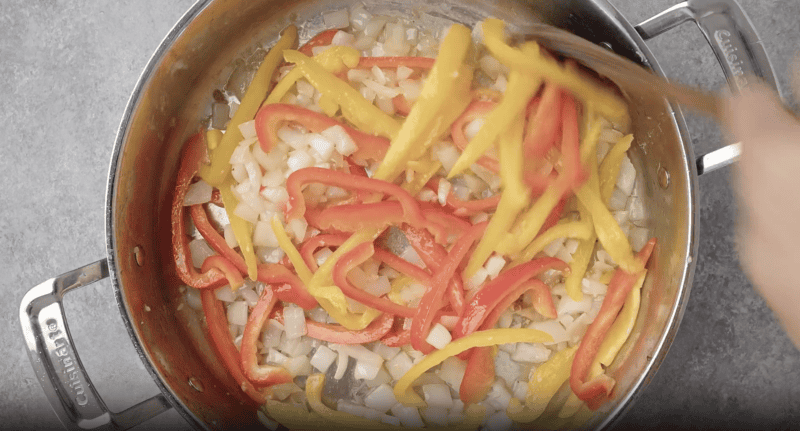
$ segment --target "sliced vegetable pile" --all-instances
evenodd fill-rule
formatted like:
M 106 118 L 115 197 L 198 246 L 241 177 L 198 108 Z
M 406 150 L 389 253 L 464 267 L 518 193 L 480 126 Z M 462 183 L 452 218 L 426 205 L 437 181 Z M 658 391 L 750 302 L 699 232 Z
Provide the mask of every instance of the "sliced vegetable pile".
M 634 190 L 635 172 L 626 154 L 633 138 L 623 134 L 628 122 L 627 107 L 615 91 L 583 73 L 575 64 L 557 59 L 532 42 L 510 47 L 505 40 L 503 22 L 490 18 L 480 24 L 483 45 L 473 47 L 470 29 L 456 23 L 445 34 L 435 56 L 436 39 L 395 19 L 373 16 L 362 7 L 325 16 L 339 28 L 322 32 L 297 50 L 297 29 L 289 26 L 263 60 L 224 131 L 214 128 L 191 137 L 183 149 L 172 209 L 174 260 L 190 306 L 202 311 L 217 356 L 244 391 L 268 416 L 292 428 L 328 428 L 332 422 L 355 428 L 405 427 L 508 428 L 514 421 L 549 426 L 575 425 L 613 396 L 614 378 L 604 372 L 627 338 L 638 313 L 639 292 L 656 239 L 648 240 L 643 208 Z M 326 379 L 351 390 L 333 401 L 324 390 Z M 568 395 L 550 403 L 568 380 Z

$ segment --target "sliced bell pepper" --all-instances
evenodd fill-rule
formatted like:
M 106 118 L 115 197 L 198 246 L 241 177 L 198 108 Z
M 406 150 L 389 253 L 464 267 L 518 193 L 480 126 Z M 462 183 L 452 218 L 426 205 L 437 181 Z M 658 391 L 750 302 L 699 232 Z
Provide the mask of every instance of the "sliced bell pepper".
M 206 257 L 202 265 L 201 270 L 204 274 L 214 268 L 220 270 L 225 276 L 232 290 L 236 290 L 243 285 L 244 281 L 237 268 L 228 260 L 222 256 L 218 255 Z
M 349 345 L 364 344 L 379 340 L 385 336 L 392 328 L 395 319 L 393 315 L 387 314 L 383 314 L 363 329 L 355 331 L 348 330 L 340 325 L 326 324 L 306 318 L 307 337 L 331 343 Z M 283 323 L 283 308 L 276 310 L 273 316 L 278 322 Z
M 531 160 L 543 160 L 547 153 L 556 143 L 562 122 L 560 105 L 563 99 L 561 91 L 557 86 L 550 83 L 545 83 L 540 102 L 529 113 L 523 142 L 523 146 L 526 159 Z
M 340 29 L 329 29 L 319 33 L 307 42 L 297 50 L 307 56 L 313 56 L 313 48 L 323 46 L 327 46 L 331 45 L 333 38 Z
M 242 368 L 249 381 L 258 386 L 268 386 L 290 382 L 294 379 L 289 372 L 280 366 L 258 365 L 258 343 L 262 329 L 278 299 L 272 290 L 268 287 L 263 290 L 258 302 L 251 312 L 244 330 L 242 338 L 240 355 Z
M 235 209 L 239 202 L 233 193 L 234 180 L 232 176 L 228 176 L 223 182 L 219 189 L 232 230 L 239 245 L 239 248 L 244 258 L 247 269 L 247 274 L 250 279 L 255 279 L 257 272 L 257 260 L 252 240 L 253 230 L 252 224 L 238 216 L 234 213 Z
M 335 101 L 340 106 L 343 116 L 358 128 L 364 132 L 391 138 L 397 135 L 400 126 L 396 120 L 365 99 L 357 90 L 328 71 L 312 59 L 296 51 L 287 50 L 283 53 L 285 60 L 295 64 L 309 82 L 325 96 Z
M 506 234 L 498 245 L 496 249 L 499 253 L 510 255 L 516 254 L 523 250 L 535 237 L 540 231 L 549 215 L 558 204 L 567 189 L 566 185 L 562 182 L 557 181 L 545 190 L 543 194 L 536 199 L 529 209 L 519 216 L 519 219 L 513 228 L 510 233 Z
M 327 420 L 347 429 L 370 430 L 403 430 L 404 428 L 387 424 L 331 409 L 324 404 L 321 398 L 325 380 L 325 374 L 315 374 L 308 377 L 306 381 L 306 394 L 308 402 L 312 410 Z
M 496 354 L 496 346 L 486 346 L 484 347 L 477 347 L 472 349 L 465 369 L 465 377 L 462 381 L 459 391 L 459 399 L 466 405 L 477 403 L 485 398 L 495 380 L 495 373 L 494 358 Z
M 560 259 L 547 257 L 533 260 L 505 271 L 493 280 L 483 286 L 466 305 L 464 314 L 457 324 L 453 332 L 453 338 L 456 339 L 472 333 L 479 329 L 484 321 L 503 299 L 529 280 L 547 270 L 552 269 L 564 272 L 568 271 L 569 266 Z M 519 297 L 522 291 L 514 297 Z
M 358 52 L 347 46 L 333 46 L 313 57 L 314 61 L 327 71 L 333 74 L 339 74 L 354 64 L 358 63 L 360 56 Z M 275 103 L 280 103 L 286 95 L 296 83 L 299 79 L 303 78 L 303 72 L 298 68 L 294 68 L 281 79 L 273 89 L 262 106 Z M 325 112 L 333 116 L 338 109 L 338 105 L 333 100 L 333 112 L 331 113 L 326 110 L 323 101 L 327 97 L 321 97 L 319 103 Z M 303 53 L 308 56 L 312 54 Z
M 469 140 L 465 137 L 464 127 L 476 119 L 482 118 L 486 119 L 497 106 L 497 102 L 477 100 L 472 102 L 462 114 L 456 120 L 451 127 L 451 137 L 454 143 L 460 150 L 464 151 L 469 144 Z M 500 171 L 498 160 L 490 155 L 481 155 L 475 162 L 492 172 L 496 173 Z
M 579 201 L 578 203 L 581 225 L 590 228 L 590 236 L 580 239 L 577 248 L 573 254 L 570 264 L 570 273 L 565 278 L 565 288 L 570 298 L 575 301 L 583 300 L 582 281 L 585 275 L 593 255 L 597 238 L 592 221 L 591 215 Z
M 534 239 L 513 262 L 514 266 L 525 262 L 531 259 L 553 241 L 560 238 L 571 238 L 585 240 L 589 239 L 594 233 L 593 226 L 588 222 L 582 220 L 580 221 L 570 221 L 560 222 L 554 226 L 548 229 Z
M 226 284 L 226 279 L 223 273 L 217 269 L 213 269 L 208 272 L 200 273 L 193 267 L 189 245 L 189 238 L 186 234 L 184 199 L 189 186 L 201 162 L 206 156 L 206 144 L 202 133 L 196 133 L 185 143 L 181 154 L 179 167 L 171 209 L 171 231 L 172 253 L 177 273 L 182 282 L 191 287 L 200 289 L 221 287 Z
M 200 168 L 199 176 L 209 184 L 222 190 L 225 179 L 229 177 L 231 167 L 230 158 L 234 150 L 242 139 L 242 135 L 239 129 L 239 125 L 253 119 L 261 104 L 266 97 L 271 85 L 273 75 L 283 56 L 283 52 L 296 44 L 297 40 L 297 28 L 291 24 L 283 32 L 280 38 L 273 48 L 269 51 L 256 72 L 243 97 L 240 104 L 233 117 L 229 122 L 226 131 L 221 141 L 210 155 L 211 163 Z
M 512 68 L 509 74 L 508 85 L 501 102 L 487 115 L 483 125 L 473 139 L 469 143 L 448 173 L 448 178 L 452 178 L 465 170 L 479 159 L 497 140 L 501 133 L 511 128 L 514 122 L 520 122 L 520 136 L 522 132 L 522 122 L 520 118 L 524 113 L 529 102 L 540 86 L 541 80 L 538 76 L 520 70 L 516 68 Z M 525 55 L 534 54 L 539 48 L 533 43 L 529 42 L 522 45 L 521 50 Z M 521 159 L 517 161 L 521 164 Z M 521 147 L 521 143 L 517 145 Z
M 454 24 L 448 31 L 440 47 L 439 55 L 423 85 L 420 95 L 393 141 L 386 156 L 375 173 L 375 178 L 389 180 L 395 179 L 408 161 L 418 158 L 436 138 L 447 130 L 452 122 L 468 104 L 468 99 L 458 97 L 460 86 L 467 90 L 472 77 L 471 69 L 464 69 L 463 64 L 471 44 L 469 29 L 459 24 Z M 442 116 L 442 110 L 456 112 L 452 118 L 448 115 Z
M 580 344 L 571 368 L 570 383 L 573 392 L 588 405 L 590 409 L 595 410 L 608 399 L 615 382 L 610 376 L 603 374 L 587 380 L 590 371 L 600 346 L 617 316 L 629 293 L 640 277 L 642 271 L 630 273 L 620 266 L 616 271 L 610 283 L 598 315 L 589 326 Z M 643 268 L 646 264 L 655 246 L 655 239 L 653 237 L 637 255 L 638 264 Z
M 305 203 L 302 193 L 303 186 L 310 183 L 319 183 L 331 186 L 336 186 L 347 190 L 356 189 L 380 193 L 396 198 L 402 205 L 404 217 L 415 225 L 424 227 L 432 232 L 443 243 L 446 239 L 446 231 L 444 227 L 431 222 L 424 218 L 418 202 L 415 198 L 402 188 L 390 182 L 371 178 L 367 178 L 328 169 L 310 167 L 297 170 L 288 176 L 286 186 L 289 198 L 286 208 L 286 215 L 289 220 L 302 217 L 305 212 Z M 383 218 L 387 214 L 378 214 Z
M 511 115 L 516 114 L 516 118 L 512 117 L 509 124 L 501 124 L 509 129 L 499 135 L 498 145 L 501 167 L 500 173 L 503 189 L 501 197 L 496 210 L 491 217 L 486 231 L 470 257 L 465 270 L 466 277 L 472 277 L 480 267 L 482 267 L 502 239 L 502 235 L 508 233 L 520 212 L 530 203 L 530 193 L 523 181 L 523 162 L 522 141 L 523 129 L 522 106 L 513 106 L 521 112 L 506 111 L 505 101 L 511 98 L 506 96 L 503 101 L 493 113 L 499 111 L 505 115 Z M 494 127 L 494 123 L 490 123 L 488 118 L 484 127 Z M 511 78 L 519 76 L 512 69 Z M 529 98 L 530 94 L 526 93 L 522 95 Z M 509 88 L 512 94 L 517 90 Z M 536 85 L 531 79 L 530 86 Z
M 335 265 L 333 273 L 333 280 L 346 296 L 359 302 L 367 306 L 386 313 L 409 318 L 415 315 L 415 309 L 399 304 L 397 304 L 386 298 L 376 296 L 355 287 L 347 279 L 347 274 L 354 268 L 373 256 L 374 252 L 374 245 L 370 242 L 366 242 L 356 247 L 344 254 Z
M 434 275 L 433 280 L 421 299 L 411 326 L 411 341 L 414 348 L 425 353 L 431 352 L 434 348 L 425 341 L 430 331 L 436 313 L 440 308 L 445 293 L 459 266 L 473 244 L 483 233 L 488 223 L 484 222 L 475 225 L 456 241 L 447 256 L 442 262 Z
M 292 430 L 325 430 L 330 428 L 330 421 L 314 412 L 309 412 L 306 408 L 290 404 L 276 400 L 268 399 L 264 405 L 264 409 L 269 417 L 273 418 L 282 425 Z
M 562 175 L 568 176 L 568 180 L 572 188 L 576 188 L 588 178 L 589 174 L 584 168 L 581 161 L 579 145 L 580 139 L 577 106 L 574 99 L 568 94 L 564 94 L 562 104 L 562 136 L 561 149 L 563 169 Z M 588 147 L 584 145 L 582 150 L 587 151 Z
M 618 123 L 626 125 L 630 122 L 625 102 L 619 97 L 601 85 L 591 81 L 560 64 L 554 59 L 540 53 L 524 53 L 520 50 L 509 46 L 504 40 L 504 30 L 505 24 L 500 19 L 488 18 L 481 25 L 483 36 L 483 41 L 490 53 L 502 63 L 510 67 L 519 69 L 542 76 L 545 80 L 556 84 L 568 90 L 585 103 L 593 105 L 600 113 Z
M 455 235 L 460 236 L 465 230 L 469 229 L 472 225 L 469 221 L 445 211 L 439 207 L 435 207 L 427 208 L 423 207 L 423 214 L 425 218 L 439 225 L 445 226 L 450 236 Z
M 333 126 L 341 126 L 353 140 L 358 148 L 352 156 L 357 162 L 362 164 L 369 160 L 381 160 L 389 147 L 389 139 L 362 132 L 327 116 L 299 106 L 277 103 L 266 105 L 261 108 L 255 118 L 256 130 L 262 150 L 267 153 L 274 148 L 278 141 L 277 131 L 287 123 L 298 123 L 312 133 L 319 133 Z
M 426 357 L 416 364 L 404 375 L 398 381 L 395 385 L 393 391 L 397 400 L 407 406 L 414 406 L 423 407 L 427 405 L 417 394 L 409 390 L 414 381 L 429 369 L 439 364 L 449 357 L 457 355 L 472 348 L 490 346 L 501 344 L 523 342 L 540 343 L 553 341 L 552 336 L 542 331 L 528 328 L 513 328 L 509 329 L 494 329 L 477 332 L 453 341 L 443 348 L 430 353 Z
M 218 355 L 225 367 L 241 389 L 257 406 L 265 403 L 267 399 L 265 395 L 253 386 L 244 373 L 241 365 L 239 352 L 234 344 L 229 332 L 227 319 L 224 307 L 221 302 L 217 300 L 214 291 L 210 289 L 202 289 L 201 295 L 202 306 L 212 343 Z
M 205 208 L 201 204 L 190 206 L 190 215 L 195 226 L 211 248 L 221 256 L 232 263 L 242 274 L 247 274 L 247 267 L 242 256 L 229 246 L 223 237 L 209 221 Z
M 544 363 L 536 368 L 528 384 L 528 395 L 525 401 L 524 410 L 518 403 L 514 409 L 510 404 L 507 413 L 512 420 L 522 423 L 532 422 L 541 416 L 554 395 L 568 378 L 573 359 L 578 347 L 574 346 L 555 353 Z
M 600 185 L 600 191 L 603 202 L 608 203 L 613 192 L 621 167 L 621 163 L 632 143 L 633 139 L 633 135 L 629 134 L 619 139 L 615 145 L 611 147 L 606 156 L 600 165 L 599 169 Z
M 313 275 L 309 268 L 305 264 L 305 262 L 296 248 L 289 238 L 282 224 L 276 213 L 271 220 L 270 223 L 274 234 L 280 247 L 292 263 L 297 274 L 303 282 L 303 283 L 308 284 Z

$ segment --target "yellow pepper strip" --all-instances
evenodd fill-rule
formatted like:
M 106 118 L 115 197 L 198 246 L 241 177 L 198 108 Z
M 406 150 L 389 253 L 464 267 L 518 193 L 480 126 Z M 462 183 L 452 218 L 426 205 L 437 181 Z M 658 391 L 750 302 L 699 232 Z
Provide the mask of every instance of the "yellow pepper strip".
M 587 240 L 593 236 L 594 231 L 591 222 L 582 221 L 563 221 L 563 220 L 540 235 L 512 262 L 512 267 L 531 260 L 534 256 L 545 248 L 549 244 L 555 240 L 561 238 L 572 238 L 582 240 Z
M 644 282 L 647 271 L 645 270 L 637 281 L 636 284 L 627 297 L 623 307 L 614 323 L 609 330 L 599 349 L 589 374 L 589 380 L 597 376 L 604 373 L 603 366 L 609 366 L 614 360 L 631 333 L 637 317 L 639 309 L 641 297 L 641 288 Z
M 534 239 L 543 225 L 547 218 L 562 196 L 564 191 L 563 188 L 556 185 L 552 185 L 546 189 L 526 212 L 522 214 L 511 232 L 506 235 L 496 248 L 499 253 L 513 255 L 518 253 Z
M 198 174 L 204 181 L 219 189 L 229 175 L 231 167 L 230 158 L 238 144 L 243 138 L 238 126 L 254 118 L 262 102 L 266 98 L 275 70 L 283 58 L 283 51 L 289 49 L 297 43 L 297 28 L 291 24 L 283 32 L 280 39 L 268 53 L 262 62 L 248 87 L 239 107 L 230 121 L 221 142 L 210 154 L 211 163 L 200 167 Z M 237 235 L 237 240 L 241 239 Z
M 289 238 L 280 220 L 276 213 L 270 221 L 273 232 L 277 239 L 279 246 L 284 252 L 291 262 L 294 267 L 297 274 L 304 284 L 308 285 L 313 275 L 313 274 L 306 264 L 299 252 Z
M 508 84 L 501 101 L 487 116 L 483 125 L 475 136 L 468 144 L 448 174 L 448 178 L 452 178 L 467 169 L 481 157 L 495 142 L 502 133 L 510 128 L 513 123 L 521 123 L 525 122 L 520 117 L 524 112 L 530 100 L 541 84 L 541 79 L 527 71 L 521 71 L 517 69 L 512 69 L 509 74 Z M 527 43 L 522 46 L 522 52 L 527 55 L 534 55 L 539 50 L 535 43 Z M 502 176 L 505 166 L 501 166 L 500 172 Z M 518 159 L 514 161 L 521 164 L 523 159 Z M 520 154 L 522 154 L 520 142 Z
M 580 240 L 577 248 L 573 254 L 570 264 L 570 273 L 565 276 L 565 289 L 570 298 L 575 301 L 580 301 L 583 299 L 582 282 L 593 254 L 597 238 L 591 216 L 585 206 L 578 202 L 578 209 L 581 219 L 581 223 L 585 223 L 591 227 L 591 234 L 586 238 Z
M 524 120 L 523 116 L 524 112 L 520 110 L 511 120 L 510 128 L 499 137 L 499 149 L 500 173 L 503 189 L 496 211 L 492 216 L 483 236 L 470 257 L 465 271 L 466 277 L 472 277 L 478 269 L 482 267 L 502 238 L 510 229 L 520 213 L 530 203 L 530 191 L 523 181 L 523 156 L 522 145 Z M 489 123 L 490 117 L 480 130 L 484 130 Z M 513 70 L 511 74 L 513 80 L 516 74 Z M 495 109 L 489 117 L 499 110 Z M 529 99 L 531 95 L 522 95 Z
M 330 408 L 323 403 L 321 398 L 325 380 L 325 374 L 314 374 L 307 378 L 305 387 L 307 400 L 312 410 L 328 421 L 345 426 L 348 429 L 373 430 L 401 430 L 403 427 L 394 426 L 371 420 L 350 414 L 338 411 Z M 326 429 L 330 429 L 330 422 Z
M 228 176 L 219 187 L 220 194 L 235 237 L 239 245 L 240 250 L 244 258 L 248 273 L 248 277 L 252 280 L 257 280 L 257 261 L 252 240 L 253 228 L 251 223 L 241 218 L 234 213 L 236 207 L 239 203 L 232 190 L 234 183 L 233 177 Z
M 529 387 L 524 416 L 519 414 L 515 415 L 520 419 L 526 419 L 522 422 L 530 422 L 538 418 L 544 411 L 552 398 L 569 377 L 573 359 L 577 350 L 577 345 L 558 352 L 535 370 L 533 375 L 529 381 Z
M 402 290 L 410 285 L 413 281 L 412 277 L 405 275 L 401 275 L 393 280 L 391 283 L 391 290 L 387 295 L 390 300 L 398 304 L 406 305 L 402 298 L 400 294 Z
M 451 342 L 443 348 L 432 352 L 414 366 L 398 380 L 394 387 L 393 391 L 397 400 L 407 406 L 425 407 L 426 403 L 410 389 L 414 381 L 426 371 L 442 362 L 449 357 L 457 355 L 471 348 L 492 346 L 502 344 L 522 342 L 539 343 L 552 341 L 552 336 L 542 331 L 528 328 L 511 328 L 509 329 L 493 329 L 476 332 Z
M 344 70 L 347 66 L 358 62 L 360 58 L 360 54 L 351 48 L 343 46 L 333 46 L 313 57 L 315 61 L 328 71 L 335 74 Z M 279 103 L 297 81 L 304 76 L 300 68 L 294 68 L 283 78 L 279 81 L 267 98 L 264 104 L 270 104 Z
M 592 379 L 604 373 L 604 368 L 610 365 L 614 360 L 631 333 L 639 311 L 641 290 L 646 274 L 646 269 L 627 297 L 623 307 L 614 323 L 609 330 L 599 349 L 591 368 L 588 379 Z M 573 416 L 586 404 L 571 392 L 558 414 L 559 418 L 568 418 Z
M 639 273 L 643 268 L 642 264 L 635 259 L 631 246 L 625 234 L 615 220 L 600 196 L 599 182 L 596 166 L 592 172 L 590 180 L 577 190 L 575 194 L 591 215 L 597 236 L 604 248 L 618 265 L 628 273 Z
M 269 417 L 291 430 L 325 430 L 330 429 L 330 422 L 325 418 L 314 412 L 310 412 L 301 407 L 284 403 L 276 400 L 267 400 L 264 409 Z
M 611 148 L 601 164 L 599 169 L 600 181 L 600 189 L 603 202 L 608 203 L 615 187 L 621 166 L 622 161 L 626 153 L 632 144 L 633 136 L 629 134 L 623 137 Z
M 359 129 L 366 132 L 390 138 L 396 136 L 400 127 L 398 121 L 381 110 L 376 106 L 365 99 L 360 92 L 327 70 L 318 63 L 298 51 L 286 50 L 283 57 L 287 62 L 294 63 L 306 78 L 315 88 L 340 106 L 344 117 Z M 346 64 L 350 67 L 355 67 L 356 64 Z
M 412 161 L 407 164 L 407 170 L 412 170 L 414 174 L 412 181 L 403 183 L 402 187 L 412 195 L 417 195 L 427 183 L 438 171 L 442 165 L 438 160 L 418 160 L 416 161 Z
M 208 149 L 212 151 L 219 145 L 221 141 L 223 136 L 223 131 L 216 129 L 211 129 L 206 132 L 206 141 Z
M 460 109 L 453 103 L 455 99 L 469 99 L 465 97 L 453 97 L 462 94 L 468 94 L 469 86 L 464 93 L 455 90 L 459 83 L 463 86 L 467 74 L 471 82 L 471 70 L 462 66 L 471 45 L 471 31 L 461 24 L 454 24 L 447 33 L 439 49 L 439 54 L 424 83 L 421 93 L 392 143 L 384 159 L 375 173 L 375 178 L 390 180 L 396 178 L 405 166 L 407 162 L 416 158 L 411 156 L 412 151 L 420 152 L 420 143 L 430 139 L 431 131 L 435 129 L 434 120 L 444 111 L 458 111 L 455 116 L 459 115 L 467 105 Z M 449 124 L 437 127 L 445 131 Z
M 593 105 L 598 112 L 620 124 L 626 127 L 630 120 L 625 102 L 613 93 L 599 85 L 579 75 L 579 73 L 562 65 L 556 60 L 544 55 L 538 52 L 532 55 L 523 53 L 519 50 L 511 47 L 505 42 L 503 21 L 493 18 L 488 18 L 482 24 L 482 30 L 484 43 L 493 56 L 508 67 L 521 69 L 542 76 L 546 80 L 565 88 L 585 103 Z
M 465 417 L 464 421 L 453 426 L 446 428 L 454 431 L 474 431 L 479 429 L 483 424 L 486 412 L 486 407 L 479 404 L 471 404 L 465 407 L 463 413 Z

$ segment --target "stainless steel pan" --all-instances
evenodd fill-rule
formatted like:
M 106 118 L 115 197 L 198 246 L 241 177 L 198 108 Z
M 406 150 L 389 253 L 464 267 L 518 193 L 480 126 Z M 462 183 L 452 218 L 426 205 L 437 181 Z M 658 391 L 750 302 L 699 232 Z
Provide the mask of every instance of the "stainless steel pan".
M 30 290 L 21 303 L 20 317 L 32 365 L 57 415 L 68 429 L 127 429 L 173 407 L 195 428 L 208 429 L 252 426 L 257 424 L 255 410 L 217 362 L 202 332 L 196 329 L 190 313 L 176 311 L 180 295 L 170 253 L 169 207 L 179 151 L 185 138 L 196 131 L 212 92 L 231 71 L 230 65 L 258 43 L 270 44 L 286 24 L 309 22 L 300 31 L 306 37 L 321 29 L 321 12 L 345 6 L 345 0 L 277 2 L 265 1 L 204 0 L 195 4 L 168 34 L 146 67 L 129 101 L 116 140 L 109 172 L 106 205 L 107 256 L 99 261 L 46 281 Z M 646 99 L 636 88 L 622 88 L 631 100 L 636 145 L 630 152 L 639 173 L 639 190 L 650 216 L 649 226 L 660 241 L 643 294 L 642 306 L 634 333 L 609 371 L 617 380 L 616 397 L 596 414 L 587 426 L 601 428 L 612 425 L 656 372 L 678 328 L 690 288 L 695 261 L 698 175 L 733 162 L 739 152 L 733 145 L 695 159 L 680 111 L 663 100 Z M 471 25 L 490 15 L 504 19 L 518 33 L 537 21 L 569 30 L 663 75 L 645 41 L 687 21 L 694 21 L 708 39 L 734 91 L 747 86 L 754 75 L 778 88 L 770 64 L 751 23 L 735 0 L 688 0 L 634 27 L 607 0 L 414 2 L 366 0 L 368 8 L 414 17 L 425 25 L 456 21 Z M 63 294 L 109 276 L 112 280 L 122 319 L 141 358 L 162 393 L 121 413 L 110 412 L 93 388 L 73 346 L 62 305 Z

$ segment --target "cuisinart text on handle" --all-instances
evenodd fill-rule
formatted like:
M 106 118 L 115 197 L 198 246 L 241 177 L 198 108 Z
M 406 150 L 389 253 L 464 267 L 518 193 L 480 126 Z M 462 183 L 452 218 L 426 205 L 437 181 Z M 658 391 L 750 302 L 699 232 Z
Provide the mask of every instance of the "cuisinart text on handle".
M 738 48 L 732 45 L 731 34 L 728 30 L 717 30 L 714 34 L 714 38 L 721 50 L 735 82 L 740 89 L 747 86 L 748 82 L 741 67 L 742 63 L 739 59 Z
M 81 379 L 81 374 L 77 366 L 75 358 L 70 345 L 55 319 L 50 319 L 45 322 L 47 330 L 47 336 L 53 343 L 55 347 L 54 352 L 57 358 L 57 362 L 65 378 L 64 381 L 68 387 L 72 389 L 74 398 L 79 406 L 83 406 L 87 405 L 89 400 L 85 393 L 84 385 Z

